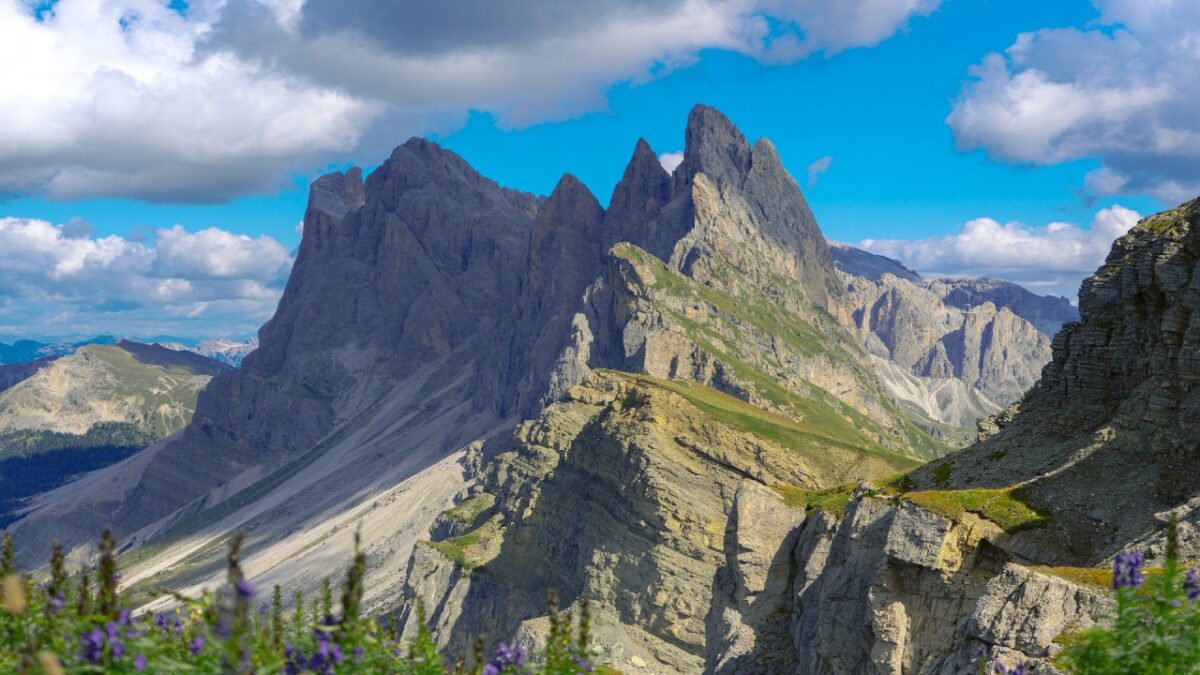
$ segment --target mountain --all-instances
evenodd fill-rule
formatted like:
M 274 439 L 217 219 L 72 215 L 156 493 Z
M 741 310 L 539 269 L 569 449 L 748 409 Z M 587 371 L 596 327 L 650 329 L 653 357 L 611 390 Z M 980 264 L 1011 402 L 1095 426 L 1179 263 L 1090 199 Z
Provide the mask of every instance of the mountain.
M 927 429 L 947 441 L 961 446 L 973 439 L 976 422 L 1015 402 L 1035 383 L 1043 366 L 1051 359 L 1051 340 L 1063 324 L 1078 320 L 1078 312 L 1066 298 L 1039 296 L 1013 283 L 988 279 L 926 279 L 896 261 L 844 245 L 833 245 L 830 250 L 845 286 L 851 325 L 872 356 L 872 360 L 888 388 Z
M 44 358 L 64 355 L 73 353 L 83 346 L 94 344 L 101 345 L 113 345 L 119 341 L 111 336 L 98 336 L 91 339 L 75 342 L 44 343 L 32 340 L 19 340 L 10 345 L 0 342 L 0 365 L 7 365 L 27 363 Z
M 0 457 L 36 453 L 49 436 L 85 437 L 100 425 L 120 428 L 121 437 L 155 440 L 181 429 L 190 419 L 197 394 L 213 376 L 226 369 L 223 365 L 197 355 L 177 353 L 163 348 L 126 341 L 110 346 L 93 344 L 82 347 L 73 354 L 46 362 L 33 373 L 0 393 Z
M 258 338 L 251 338 L 245 342 L 240 342 L 223 338 L 202 340 L 193 346 L 189 346 L 183 343 L 175 341 L 157 342 L 158 345 L 175 351 L 187 351 L 216 360 L 236 368 L 240 367 L 244 357 L 258 348 Z
M 180 434 L 86 480 L 57 489 L 12 527 L 21 557 L 40 558 L 54 537 L 78 546 L 109 525 L 131 550 L 125 581 L 135 592 L 159 586 L 198 589 L 223 573 L 223 543 L 234 530 L 246 530 L 245 569 L 261 583 L 283 582 L 286 591 L 313 589 L 347 562 L 353 531 L 361 526 L 371 562 L 365 602 L 376 609 L 404 608 L 417 595 L 453 594 L 427 604 L 448 645 L 473 639 L 469 621 L 491 615 L 494 634 L 544 619 L 545 591 L 558 587 L 567 605 L 594 591 L 598 634 L 615 658 L 696 669 L 704 663 L 704 618 L 720 556 L 723 522 L 739 482 L 748 475 L 783 489 L 815 489 L 907 470 L 947 450 L 915 426 L 890 397 L 860 343 L 837 321 L 846 294 L 812 212 L 768 140 L 750 144 L 724 115 L 700 105 L 688 116 L 683 163 L 667 174 L 646 142 L 639 142 L 606 210 L 575 177 L 565 175 L 548 198 L 508 190 L 480 175 L 456 155 L 420 138 L 406 142 L 364 180 L 359 169 L 324 176 L 312 185 L 299 253 L 278 309 L 238 371 L 218 375 L 200 395 L 193 421 Z
M 889 482 L 848 487 L 848 501 L 832 506 L 787 499 L 746 480 L 739 488 L 725 537 L 726 564 L 718 575 L 708 629 L 708 668 L 714 672 L 852 672 L 945 673 L 976 672 L 973 659 L 982 648 L 1008 668 L 1024 662 L 1032 672 L 1053 672 L 1051 659 L 1073 635 L 1114 610 L 1105 572 L 1121 550 L 1141 550 L 1152 565 L 1164 558 L 1169 517 L 1178 517 L 1179 553 L 1184 560 L 1200 558 L 1200 485 L 1192 478 L 1200 467 L 1194 444 L 1200 428 L 1197 350 L 1200 341 L 1193 271 L 1200 260 L 1200 199 L 1145 219 L 1115 243 L 1104 265 L 1081 287 L 1078 323 L 1068 323 L 1053 340 L 1053 356 L 1038 382 L 986 440 Z
M 88 344 L 67 356 L 43 358 L 32 362 L 0 367 L 0 499 L 0 522 L 7 522 L 9 512 L 19 507 L 20 500 L 55 487 L 72 476 L 111 464 L 181 429 L 190 421 L 199 391 L 217 374 L 229 369 L 224 364 L 189 353 L 178 353 L 156 346 L 124 341 L 112 345 Z

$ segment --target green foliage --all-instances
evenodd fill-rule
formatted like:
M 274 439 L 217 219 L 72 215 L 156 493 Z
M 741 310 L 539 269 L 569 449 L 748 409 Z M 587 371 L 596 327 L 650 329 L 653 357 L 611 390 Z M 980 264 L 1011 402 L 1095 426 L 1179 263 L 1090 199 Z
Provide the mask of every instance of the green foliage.
M 946 461 L 936 467 L 933 472 L 932 480 L 938 485 L 942 485 L 948 482 L 953 471 L 953 466 L 950 462 Z
M 280 588 L 275 585 L 269 604 L 255 605 L 257 591 L 240 566 L 242 535 L 231 538 L 225 584 L 195 599 L 172 593 L 178 606 L 166 613 L 130 615 L 125 598 L 116 588 L 115 539 L 106 532 L 96 567 L 100 587 L 93 591 L 88 568 L 81 570 L 78 583 L 69 583 L 62 548 L 56 547 L 51 562 L 49 583 L 38 585 L 15 569 L 0 580 L 0 673 L 235 673 L 395 673 L 405 675 L 476 675 L 483 673 L 574 675 L 593 671 L 589 646 L 590 621 L 586 602 L 581 602 L 578 633 L 573 630 L 570 615 L 551 605 L 551 631 L 544 652 L 527 656 L 523 650 L 501 644 L 486 665 L 481 641 L 469 667 L 465 657 L 447 662 L 427 624 L 423 606 L 416 604 L 417 633 L 411 641 L 401 642 L 394 623 L 387 630 L 361 610 L 366 559 L 356 541 L 355 557 L 341 589 L 341 612 L 333 615 L 332 590 L 323 587 L 319 598 L 306 604 L 318 613 L 312 621 L 305 614 L 303 596 L 296 596 L 294 620 L 285 621 Z
M 778 486 L 774 488 L 784 499 L 789 506 L 806 510 L 818 509 L 841 519 L 857 484 L 848 484 L 841 486 L 819 490 L 809 490 L 792 486 Z
M 964 512 L 971 512 L 994 523 L 1007 532 L 1013 532 L 1040 524 L 1046 519 L 1025 502 L 1016 488 L 1000 488 L 996 489 L 978 488 L 961 490 L 930 490 L 904 493 L 903 498 L 931 511 L 958 520 Z
M 1183 571 L 1176 558 L 1170 556 L 1160 574 L 1146 575 L 1142 584 L 1140 574 L 1133 583 L 1121 583 L 1122 576 L 1118 572 L 1117 609 L 1110 625 L 1070 634 L 1063 642 L 1066 648 L 1056 660 L 1056 665 L 1079 675 L 1124 675 L 1130 673 L 1149 675 L 1200 673 L 1200 598 L 1195 571 Z

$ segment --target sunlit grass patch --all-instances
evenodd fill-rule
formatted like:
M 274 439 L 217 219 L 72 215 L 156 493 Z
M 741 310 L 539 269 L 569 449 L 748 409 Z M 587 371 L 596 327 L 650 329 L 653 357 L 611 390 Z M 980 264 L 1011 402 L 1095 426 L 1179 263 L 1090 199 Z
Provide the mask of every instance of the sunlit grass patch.
M 1022 500 L 1016 488 L 977 488 L 960 490 L 930 490 L 905 493 L 902 498 L 935 513 L 954 519 L 960 519 L 964 512 L 969 512 L 991 521 L 1008 533 L 1039 525 L 1045 521 L 1044 517 Z

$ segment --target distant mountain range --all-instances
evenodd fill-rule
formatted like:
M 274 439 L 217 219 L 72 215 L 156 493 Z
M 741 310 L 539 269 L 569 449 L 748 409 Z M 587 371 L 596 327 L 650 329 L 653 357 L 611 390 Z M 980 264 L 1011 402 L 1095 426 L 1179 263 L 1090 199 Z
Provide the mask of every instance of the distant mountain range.
M 251 338 L 244 342 L 240 342 L 222 338 L 202 341 L 191 347 L 178 342 L 162 342 L 156 343 L 166 348 L 177 351 L 187 351 L 216 360 L 236 368 L 241 366 L 243 359 L 258 348 L 258 338 Z
M 32 340 L 19 340 L 11 344 L 0 343 L 0 365 L 7 365 L 31 362 L 39 359 L 73 353 L 81 347 L 92 344 L 109 345 L 117 343 L 118 339 L 111 336 L 99 336 L 94 338 L 75 342 L 67 342 L 45 343 Z
M 74 353 L 81 348 L 88 345 L 115 345 L 123 339 L 105 335 L 79 341 L 46 343 L 33 340 L 19 340 L 10 345 L 0 342 L 0 366 L 7 365 L 29 363 L 39 359 L 50 358 Z M 239 368 L 244 357 L 256 349 L 258 345 L 258 338 L 251 338 L 245 341 L 236 341 L 224 338 L 208 339 L 191 344 L 172 338 L 158 338 L 138 341 L 148 344 L 157 344 L 175 351 L 187 351 L 211 358 Z
M 988 279 L 927 279 L 897 261 L 841 244 L 829 248 L 846 290 L 848 323 L 855 328 L 883 382 L 920 425 L 939 438 L 958 447 L 974 441 L 976 422 L 1017 401 L 1037 380 L 1044 365 L 1051 359 L 1051 341 L 1064 324 L 1078 320 L 1078 311 L 1066 298 L 1039 296 L 1011 282 Z

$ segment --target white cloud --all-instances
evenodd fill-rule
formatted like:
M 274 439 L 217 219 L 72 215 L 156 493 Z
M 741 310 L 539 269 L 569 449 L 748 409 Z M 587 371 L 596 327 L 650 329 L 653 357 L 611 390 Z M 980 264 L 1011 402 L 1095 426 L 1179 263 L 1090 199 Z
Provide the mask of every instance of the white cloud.
M 840 0 L 836 2 L 825 0 L 761 0 L 759 10 L 775 18 L 790 22 L 793 30 L 771 41 L 771 52 L 767 55 L 770 60 L 787 61 L 805 57 L 820 50 L 830 55 L 854 47 L 876 45 L 900 30 L 904 30 L 912 16 L 929 16 L 940 4 L 941 0 Z
M 660 163 L 668 173 L 674 173 L 675 169 L 681 164 L 684 158 L 684 151 L 677 151 L 675 152 L 668 152 L 660 154 L 658 158 Z
M 39 20 L 26 0 L 0 0 L 0 192 L 44 193 L 56 200 L 115 195 L 165 201 L 217 201 L 241 194 L 274 189 L 296 171 L 306 171 L 334 159 L 372 160 L 407 136 L 447 130 L 464 119 L 468 110 L 491 110 L 505 125 L 520 126 L 605 107 L 604 91 L 616 81 L 643 81 L 694 61 L 702 49 L 731 49 L 769 61 L 790 61 L 822 49 L 827 53 L 876 43 L 904 27 L 910 17 L 930 13 L 938 0 L 856 0 L 831 4 L 811 0 L 603 0 L 597 2 L 497 0 L 463 13 L 451 2 L 356 0 L 353 4 L 328 0 L 194 0 L 181 15 L 159 0 L 60 0 Z
M 158 231 L 156 239 L 156 272 L 162 276 L 192 278 L 273 280 L 290 267 L 291 258 L 287 250 L 273 238 L 263 235 L 256 238 L 235 234 L 215 228 L 209 228 L 196 233 L 188 233 L 180 225 Z
M 1084 187 L 1096 196 L 1116 194 L 1149 194 L 1171 205 L 1200 194 L 1200 117 L 1195 112 L 1200 103 L 1200 5 L 1192 0 L 1094 0 L 1102 13 L 1098 26 L 1088 29 L 1050 29 L 1021 34 L 1005 54 L 992 53 L 970 71 L 974 79 L 965 85 L 948 119 L 961 149 L 985 149 L 993 156 L 1008 161 L 1050 164 L 1085 158 L 1098 158 L 1103 166 L 1087 175 Z
M 1058 221 L 1039 228 L 1015 222 L 1001 223 L 991 218 L 981 217 L 965 223 L 959 231 L 946 236 L 915 240 L 865 240 L 856 245 L 862 249 L 897 259 L 927 276 L 974 277 L 994 277 L 1018 282 L 1040 291 L 1057 293 L 1074 298 L 1082 279 L 1093 274 L 1106 257 L 1114 240 L 1127 232 L 1141 217 L 1136 211 L 1117 205 L 1099 210 L 1087 229 Z
M 807 167 L 807 184 L 809 188 L 815 187 L 819 179 L 829 168 L 833 160 L 833 155 L 825 155 L 810 163 Z
M 285 248 L 270 237 L 249 238 L 213 228 L 191 234 L 178 226 L 156 232 L 154 246 L 117 236 L 96 237 L 79 229 L 34 219 L 0 217 L 0 332 L 53 334 L 110 333 L 129 335 L 168 333 L 202 334 L 215 330 L 253 332 L 274 311 L 292 261 Z

